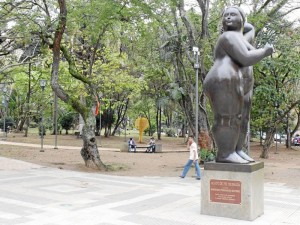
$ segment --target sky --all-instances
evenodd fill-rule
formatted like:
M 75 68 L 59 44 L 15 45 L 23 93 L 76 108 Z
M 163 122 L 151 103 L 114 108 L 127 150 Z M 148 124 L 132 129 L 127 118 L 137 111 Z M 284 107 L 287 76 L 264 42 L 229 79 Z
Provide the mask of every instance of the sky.
M 299 7 L 299 9 L 295 10 L 294 12 L 289 14 L 289 18 L 292 20 L 297 20 L 299 21 L 300 19 L 300 0 L 290 0 L 290 8 L 295 7 Z M 198 4 L 196 0 L 184 0 L 186 5 L 187 5 L 187 7 L 191 6 L 198 7 Z M 249 6 L 245 5 L 244 8 L 242 5 L 242 9 L 246 12 L 246 15 L 250 10 Z

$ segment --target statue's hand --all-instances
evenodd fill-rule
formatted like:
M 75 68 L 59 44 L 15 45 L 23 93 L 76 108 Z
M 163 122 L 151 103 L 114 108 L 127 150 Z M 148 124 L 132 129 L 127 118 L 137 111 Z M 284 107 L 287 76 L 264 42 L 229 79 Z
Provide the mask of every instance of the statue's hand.
M 274 51 L 274 49 L 273 45 L 272 45 L 268 43 L 264 46 L 265 54 L 267 56 L 271 55 Z

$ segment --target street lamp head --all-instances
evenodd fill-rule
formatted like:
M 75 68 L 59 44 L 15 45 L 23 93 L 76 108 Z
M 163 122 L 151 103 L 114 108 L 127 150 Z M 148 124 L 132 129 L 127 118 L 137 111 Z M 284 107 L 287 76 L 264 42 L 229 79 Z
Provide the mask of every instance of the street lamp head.
M 194 67 L 195 69 L 199 69 L 200 67 L 198 60 L 200 59 L 198 59 L 200 54 L 199 49 L 199 48 L 195 46 L 193 47 L 193 51 L 195 58 L 195 62 Z
M 194 46 L 192 50 L 194 54 L 194 55 L 199 54 L 199 48 L 195 46 Z
M 47 80 L 44 79 L 40 80 L 40 85 L 42 89 L 43 91 L 46 85 L 46 81 Z

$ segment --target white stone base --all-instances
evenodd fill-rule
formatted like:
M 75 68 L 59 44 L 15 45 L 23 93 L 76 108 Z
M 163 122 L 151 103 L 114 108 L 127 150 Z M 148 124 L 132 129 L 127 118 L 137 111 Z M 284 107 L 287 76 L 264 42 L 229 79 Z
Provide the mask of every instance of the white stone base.
M 219 163 L 211 162 L 209 163 L 205 163 L 203 172 L 201 178 L 201 213 L 207 215 L 218 216 L 251 221 L 255 219 L 264 213 L 264 186 L 263 182 L 264 174 L 264 166 L 263 162 L 258 162 L 247 164 Z
M 155 149 L 156 154 L 157 153 L 161 153 L 162 151 L 162 144 L 156 144 Z

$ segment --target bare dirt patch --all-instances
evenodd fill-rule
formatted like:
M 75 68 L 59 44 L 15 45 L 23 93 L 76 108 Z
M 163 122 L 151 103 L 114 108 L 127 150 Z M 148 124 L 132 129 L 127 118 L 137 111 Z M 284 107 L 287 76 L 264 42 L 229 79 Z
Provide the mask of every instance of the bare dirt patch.
M 23 137 L 23 134 L 10 133 L 6 140 L 9 142 L 20 142 L 25 144 L 22 146 L 8 145 L 0 144 L 0 156 L 21 160 L 49 167 L 93 173 L 99 173 L 126 176 L 179 176 L 188 157 L 188 152 L 183 138 L 171 138 L 163 137 L 163 140 L 156 142 L 162 144 L 163 152 L 154 154 L 148 153 L 130 153 L 117 151 L 122 145 L 126 144 L 124 137 L 120 136 L 105 138 L 98 139 L 98 144 L 101 143 L 100 153 L 101 159 L 105 164 L 109 166 L 109 171 L 99 171 L 94 168 L 86 168 L 80 154 L 80 148 L 82 144 L 82 140 L 74 135 L 58 135 L 58 149 L 54 149 L 54 135 L 46 135 L 44 140 L 45 152 L 40 152 L 40 138 L 36 135 L 32 134 L 28 137 Z M 283 144 L 277 144 L 277 151 L 275 144 L 270 150 L 269 155 L 269 159 L 260 159 L 261 146 L 257 143 L 253 142 L 251 146 L 251 156 L 258 161 L 263 161 L 265 165 L 265 181 L 270 182 L 284 183 L 290 186 L 300 187 L 300 147 L 295 147 L 287 150 Z M 149 137 L 144 137 L 144 145 L 149 141 Z M 36 144 L 36 146 L 26 146 L 26 143 Z M 190 169 L 189 176 L 193 175 L 193 169 Z M 75 147 L 72 149 L 68 148 L 63 146 L 70 146 Z M 114 147 L 114 151 L 109 149 Z

